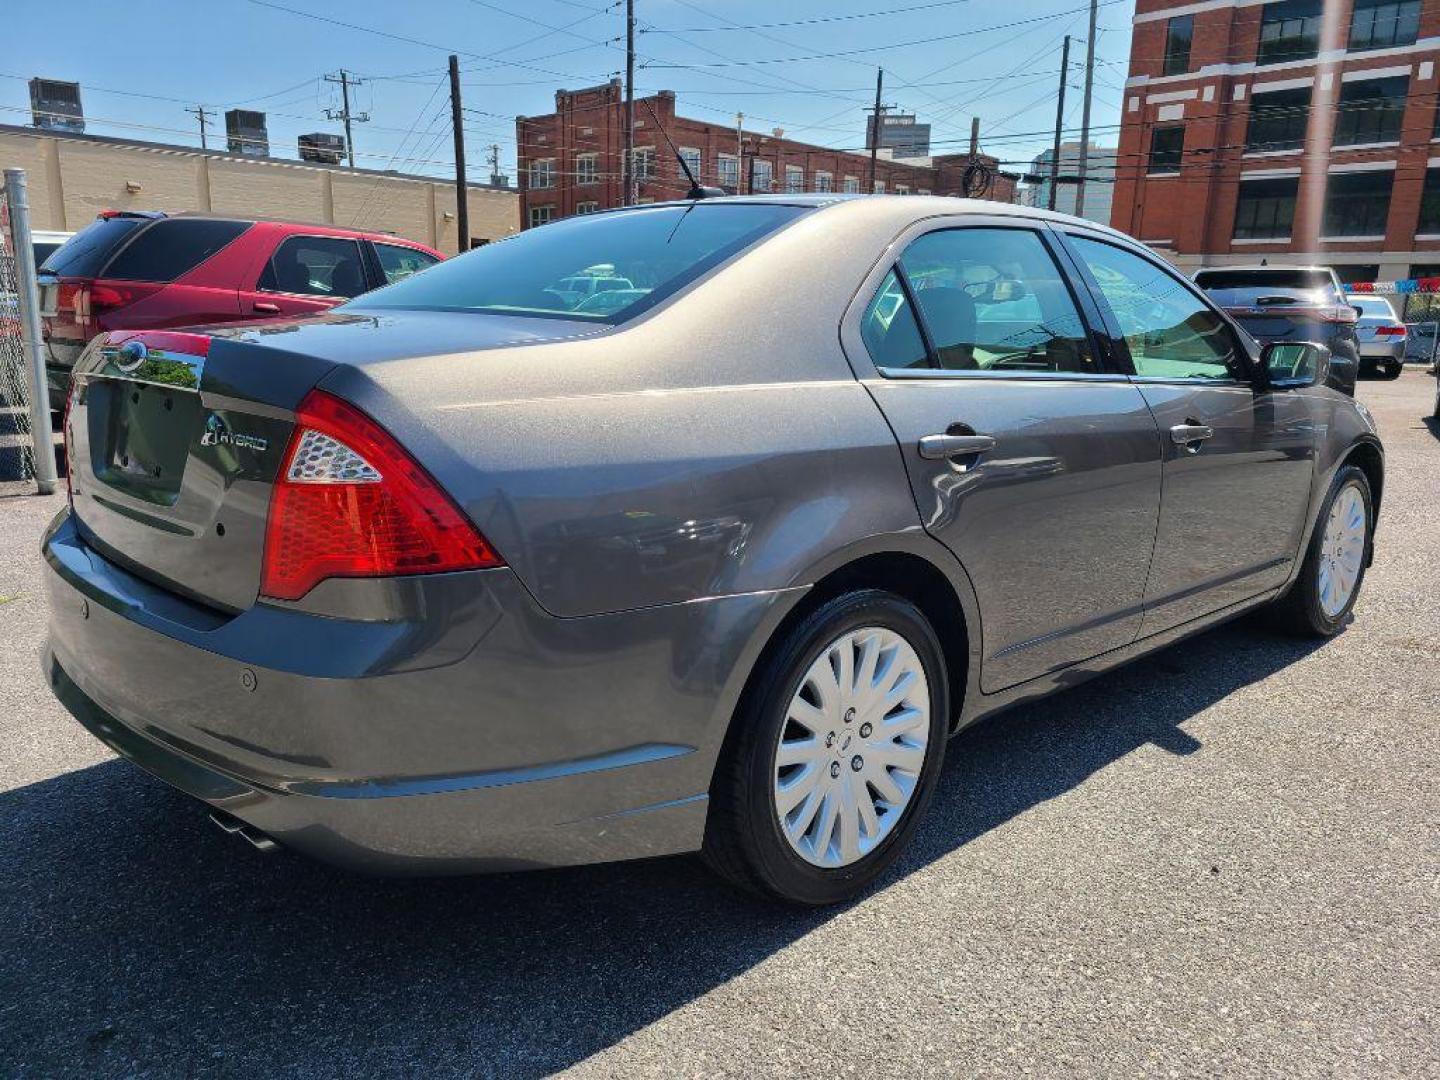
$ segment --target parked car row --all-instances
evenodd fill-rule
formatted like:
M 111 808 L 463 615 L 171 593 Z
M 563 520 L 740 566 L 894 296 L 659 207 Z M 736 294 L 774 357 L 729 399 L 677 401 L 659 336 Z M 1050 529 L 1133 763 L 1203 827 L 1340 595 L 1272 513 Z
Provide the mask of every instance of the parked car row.
M 1346 626 L 1364 579 L 1384 483 L 1383 451 L 1369 414 L 1353 400 L 1355 315 L 1324 278 L 1224 283 L 1256 328 L 1283 330 L 1262 347 L 1203 290 L 1135 240 L 1092 223 L 1027 208 L 930 197 L 771 196 L 651 205 L 566 219 L 454 259 L 319 315 L 201 331 L 168 329 L 184 319 L 311 312 L 380 283 L 427 253 L 386 238 L 219 219 L 108 215 L 51 258 L 46 273 L 54 358 L 74 377 L 64 424 L 72 500 L 44 537 L 51 620 L 44 670 L 59 700 L 107 745 L 207 804 L 228 832 L 369 870 L 409 873 L 552 866 L 700 850 L 725 877 L 772 898 L 814 905 L 852 898 L 900 858 L 935 790 L 949 736 L 985 716 L 1065 687 L 1263 605 L 1297 632 L 1328 637 Z
M 401 280 L 443 259 L 441 253 L 403 238 L 354 230 L 222 216 L 136 211 L 107 211 L 48 255 L 39 268 L 40 302 L 51 408 L 62 408 L 75 362 L 92 338 L 108 330 L 157 330 L 318 313 L 377 287 Z

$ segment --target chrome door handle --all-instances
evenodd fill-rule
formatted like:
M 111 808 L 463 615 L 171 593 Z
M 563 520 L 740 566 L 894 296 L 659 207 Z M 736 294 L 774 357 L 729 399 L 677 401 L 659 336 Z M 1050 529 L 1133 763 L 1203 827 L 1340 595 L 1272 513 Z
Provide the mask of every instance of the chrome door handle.
M 1207 425 L 1186 423 L 1172 426 L 1170 432 L 1174 443 L 1181 446 L 1188 446 L 1212 438 L 1215 433 L 1213 427 Z
M 919 453 L 922 458 L 935 460 L 983 453 L 994 448 L 997 442 L 993 437 L 985 435 L 964 435 L 936 434 L 922 437 L 919 441 Z

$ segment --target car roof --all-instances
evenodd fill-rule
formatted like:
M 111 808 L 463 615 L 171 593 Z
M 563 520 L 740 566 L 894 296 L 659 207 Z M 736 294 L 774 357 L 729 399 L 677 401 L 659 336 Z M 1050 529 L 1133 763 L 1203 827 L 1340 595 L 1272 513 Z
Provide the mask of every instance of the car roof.
M 1125 233 L 1094 221 L 1040 208 L 986 200 L 934 195 L 875 195 L 838 193 L 794 194 L 771 193 L 756 195 L 717 196 L 701 200 L 679 199 L 600 211 L 599 214 L 627 213 L 663 207 L 702 205 L 744 205 L 765 204 L 813 208 L 830 214 L 890 212 L 897 221 L 916 220 L 942 215 L 961 214 L 1014 217 L 1082 227 L 1142 246 L 1141 242 Z
M 1290 264 L 1276 264 L 1260 265 L 1234 265 L 1205 267 L 1194 272 L 1198 275 L 1204 273 L 1236 273 L 1278 271 L 1296 271 L 1319 272 L 1329 274 L 1334 272 L 1332 267 L 1322 265 Z

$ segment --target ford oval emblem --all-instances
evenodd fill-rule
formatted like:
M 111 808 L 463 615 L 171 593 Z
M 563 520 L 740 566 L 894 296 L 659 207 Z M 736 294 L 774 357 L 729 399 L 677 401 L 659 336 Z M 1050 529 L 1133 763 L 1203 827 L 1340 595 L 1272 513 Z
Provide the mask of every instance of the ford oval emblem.
M 115 362 L 119 370 L 127 374 L 134 372 L 144 363 L 148 355 L 148 350 L 144 343 L 138 340 L 132 340 L 127 342 L 119 348 Z

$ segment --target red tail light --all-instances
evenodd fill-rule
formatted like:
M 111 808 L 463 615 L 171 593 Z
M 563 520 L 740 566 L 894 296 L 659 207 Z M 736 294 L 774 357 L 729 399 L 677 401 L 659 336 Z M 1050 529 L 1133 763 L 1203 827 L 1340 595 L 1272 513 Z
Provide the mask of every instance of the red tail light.
M 1404 337 L 1408 334 L 1405 326 L 1393 326 L 1383 325 L 1375 328 L 1375 332 L 1377 336 L 1392 337 Z
M 488 568 L 504 565 L 500 557 L 426 471 L 377 424 L 354 407 L 322 391 L 311 391 L 297 410 L 297 423 L 271 496 L 260 592 L 270 598 L 298 600 L 320 581 L 330 577 L 374 577 Z

